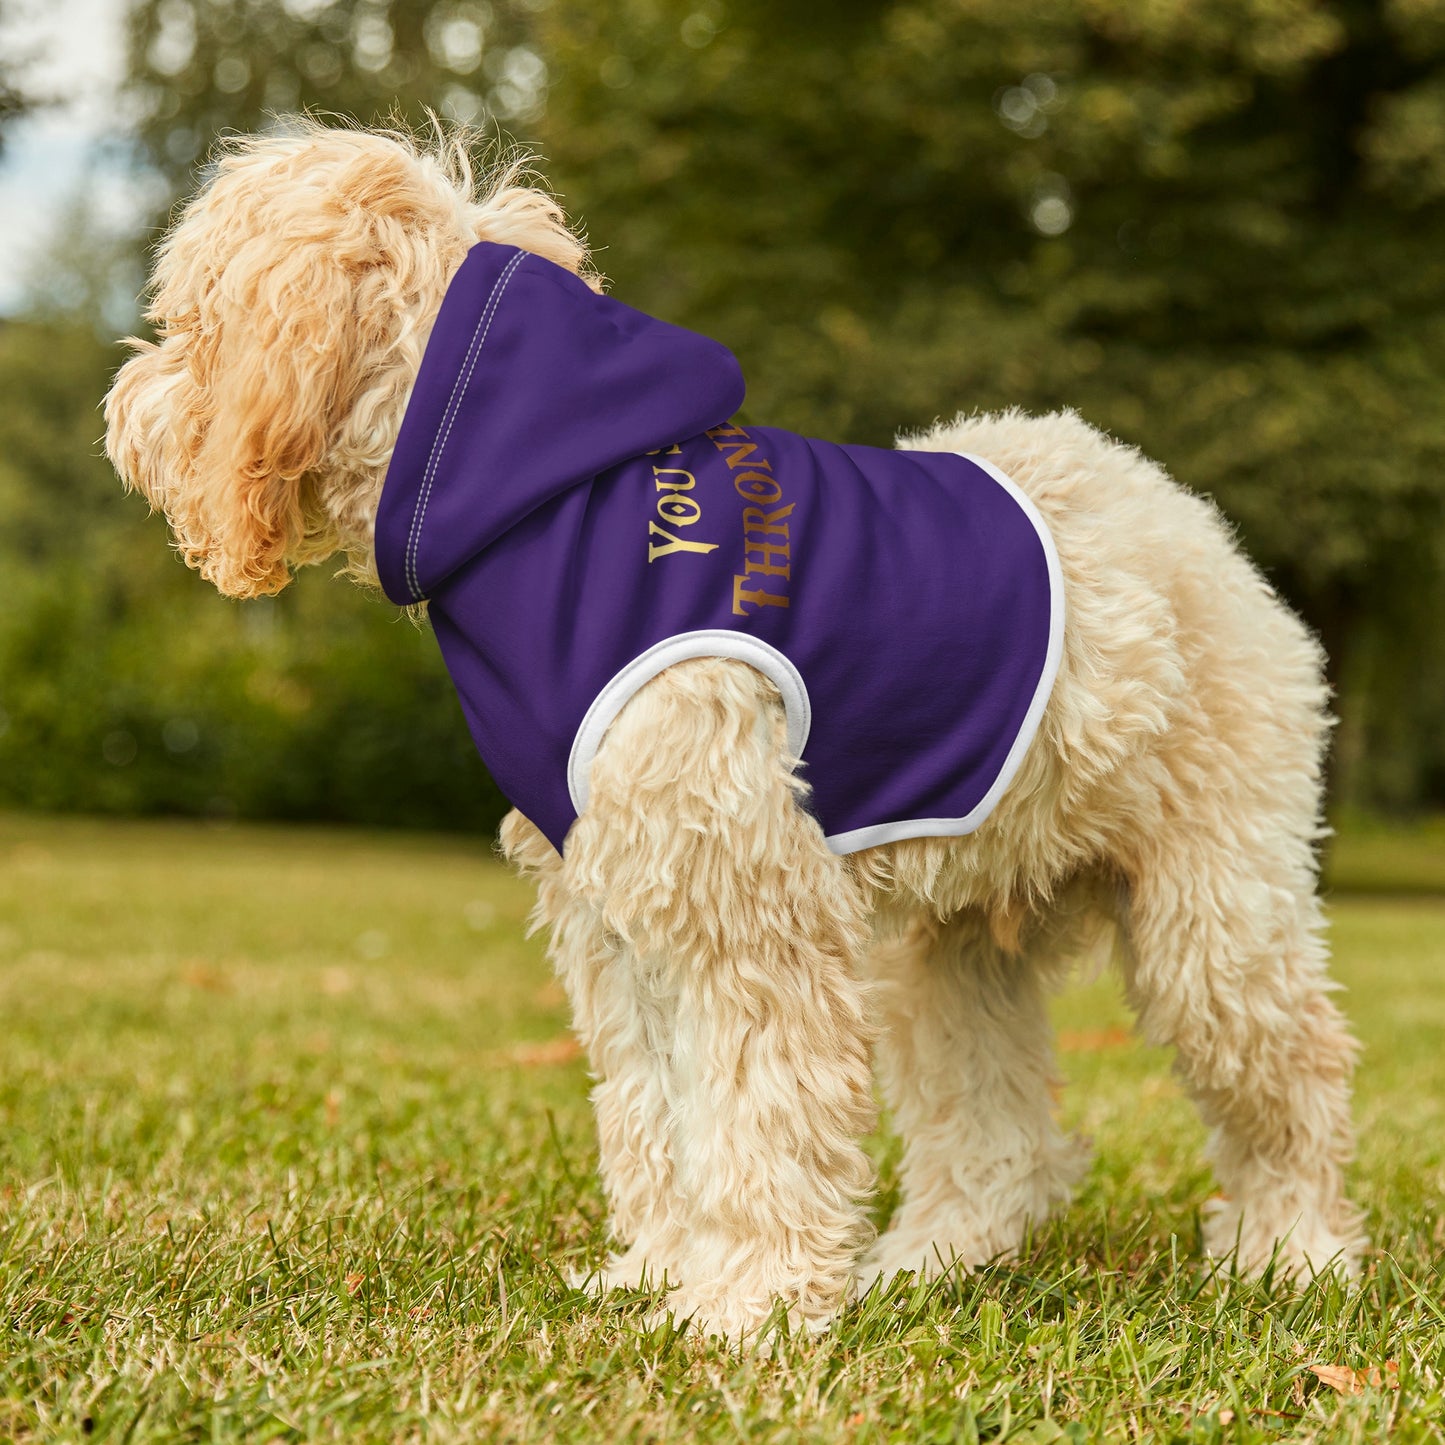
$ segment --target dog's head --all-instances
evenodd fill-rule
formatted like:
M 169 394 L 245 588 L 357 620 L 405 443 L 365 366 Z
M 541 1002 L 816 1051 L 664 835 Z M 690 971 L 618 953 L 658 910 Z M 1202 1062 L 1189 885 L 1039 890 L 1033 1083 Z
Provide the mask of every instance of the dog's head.
M 294 568 L 344 551 L 352 575 L 374 582 L 370 535 L 382 481 L 426 340 L 451 277 L 479 238 L 517 244 L 580 273 L 587 254 L 549 195 L 520 183 L 523 164 L 516 161 L 483 186 L 475 183 L 463 140 L 441 138 L 432 150 L 403 135 L 326 127 L 307 120 L 285 133 L 225 142 L 208 184 L 186 205 L 156 254 L 148 313 L 157 341 L 130 340 L 135 353 L 121 369 L 106 400 L 107 452 L 123 480 L 166 514 L 184 560 L 228 596 L 249 597 L 280 591 Z

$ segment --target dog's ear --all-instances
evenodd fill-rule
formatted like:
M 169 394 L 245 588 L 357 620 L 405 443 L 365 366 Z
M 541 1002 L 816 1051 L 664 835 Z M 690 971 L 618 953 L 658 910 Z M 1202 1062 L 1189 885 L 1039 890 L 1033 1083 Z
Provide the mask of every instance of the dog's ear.
M 181 457 L 186 448 L 183 435 L 191 423 L 193 387 L 180 343 L 165 346 L 131 337 L 125 343 L 135 352 L 119 371 L 104 402 L 107 454 L 128 489 L 142 492 L 153 509 L 170 512 L 166 499 L 182 469 Z
M 309 530 L 305 495 L 308 477 L 321 466 L 352 388 L 348 381 L 369 345 L 356 291 L 363 267 L 319 241 L 258 237 L 231 257 L 223 273 L 202 278 L 193 303 L 167 315 L 165 287 L 155 303 L 164 318 L 160 345 L 136 344 L 139 352 L 121 369 L 107 402 L 107 448 L 121 475 L 166 512 L 184 559 L 226 595 L 247 598 L 279 591 L 291 578 L 288 561 L 305 560 Z
M 308 531 L 304 492 L 309 478 L 321 467 L 355 390 L 352 379 L 369 348 L 362 296 L 365 262 L 333 251 L 323 240 L 277 245 L 267 241 L 268 256 L 250 256 L 231 266 L 213 302 L 210 323 L 191 340 L 190 367 L 199 391 L 211 400 L 193 460 L 196 485 L 209 502 L 209 526 L 192 563 L 225 594 L 245 597 L 277 592 L 291 579 L 287 559 L 302 560 Z

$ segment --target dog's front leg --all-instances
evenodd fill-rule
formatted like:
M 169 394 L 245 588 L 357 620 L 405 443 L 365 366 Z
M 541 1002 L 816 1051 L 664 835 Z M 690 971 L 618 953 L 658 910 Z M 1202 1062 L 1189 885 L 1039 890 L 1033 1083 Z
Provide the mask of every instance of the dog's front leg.
M 666 981 L 616 935 L 605 929 L 596 902 L 569 884 L 571 872 L 543 835 L 521 813 L 513 812 L 502 822 L 501 839 L 504 856 L 537 883 L 538 899 L 532 922 L 549 934 L 549 956 L 569 999 L 573 1024 L 596 1081 L 591 1095 L 597 1118 L 600 1174 L 609 1209 L 608 1232 L 619 1249 L 600 1268 L 578 1273 L 578 1281 L 597 1294 L 614 1287 L 638 1287 L 676 1281 L 684 1227 L 673 1181 L 668 1132 L 667 1068 L 675 1003 Z M 569 847 L 569 861 L 580 851 Z
M 606 930 L 633 958 L 638 992 L 634 1010 L 606 1026 L 631 1030 L 639 1012 L 653 1016 L 652 1032 L 667 1101 L 666 1138 L 672 1206 L 679 1214 L 667 1309 L 702 1331 L 738 1340 L 758 1332 L 781 1299 L 795 1325 L 820 1329 L 848 1296 L 855 1259 L 870 1233 L 864 1209 L 872 1172 L 860 1142 L 874 1118 L 863 988 L 853 968 L 865 938 L 863 900 L 845 864 L 828 851 L 817 824 L 800 807 L 777 699 L 762 676 L 741 663 L 709 660 L 680 664 L 651 682 L 619 715 L 592 768 L 589 806 L 567 839 L 567 872 L 576 895 L 595 906 Z

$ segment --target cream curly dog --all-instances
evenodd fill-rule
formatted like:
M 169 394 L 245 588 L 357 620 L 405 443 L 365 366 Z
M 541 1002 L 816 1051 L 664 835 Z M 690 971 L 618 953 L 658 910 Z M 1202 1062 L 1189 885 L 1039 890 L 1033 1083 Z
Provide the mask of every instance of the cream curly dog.
M 564 850 L 518 811 L 503 824 L 504 853 L 538 882 L 540 919 L 594 1073 L 601 1164 L 618 1252 L 592 1279 L 600 1287 L 666 1280 L 671 1313 L 731 1339 L 757 1331 L 781 1299 L 797 1324 L 821 1329 L 860 1284 L 898 1272 L 975 1266 L 1016 1249 L 1027 1226 L 1065 1202 L 1086 1161 L 1052 1118 L 1048 988 L 1114 918 L 1128 994 L 1147 1040 L 1168 1046 L 1212 1133 L 1211 1157 L 1225 1196 L 1207 1220 L 1206 1246 L 1256 1273 L 1276 1254 L 1288 1271 L 1353 1270 L 1364 1242 L 1341 1180 L 1352 1147 L 1348 1087 L 1355 1047 L 1331 999 L 1315 877 L 1327 704 L 1318 646 L 1236 547 L 1214 508 L 1072 414 L 964 416 L 906 441 L 908 464 L 1002 476 L 1052 545 L 1064 619 L 1052 679 L 982 827 L 834 850 L 811 807 L 830 780 L 809 757 L 802 774 L 785 675 L 744 659 L 772 652 L 672 654 L 598 724 Z M 278 592 L 296 567 L 343 554 L 350 576 L 398 595 L 378 561 L 383 485 L 444 299 L 471 252 L 496 263 L 470 344 L 496 349 L 482 322 L 528 334 L 510 294 L 589 326 L 588 298 L 612 308 L 554 202 L 513 171 L 477 187 L 459 145 L 304 124 L 286 134 L 231 142 L 158 251 L 150 313 L 159 341 L 136 343 L 107 400 L 107 450 L 121 476 L 167 515 L 184 559 L 230 597 Z M 651 557 L 710 556 L 720 537 L 682 531 L 703 493 L 662 477 L 703 475 L 662 437 L 645 448 L 670 504 L 651 519 Z M 874 1054 L 890 1111 L 905 1140 L 901 1209 L 877 1240 L 868 1221 Z M 928 699 L 964 709 L 970 637 L 937 637 Z M 399 577 L 447 536 L 412 532 L 396 552 Z M 715 424 L 702 448 L 751 434 Z M 786 610 L 738 582 L 758 613 Z M 747 473 L 766 503 L 772 470 Z

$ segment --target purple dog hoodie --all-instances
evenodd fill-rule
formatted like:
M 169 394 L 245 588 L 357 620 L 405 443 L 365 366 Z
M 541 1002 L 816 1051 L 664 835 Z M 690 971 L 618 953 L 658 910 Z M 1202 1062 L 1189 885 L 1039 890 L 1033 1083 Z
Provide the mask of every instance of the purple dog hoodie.
M 1063 592 L 1053 541 L 1034 506 L 990 463 L 961 455 L 840 445 L 731 421 L 745 398 L 738 362 L 724 346 L 596 294 L 563 268 L 514 247 L 479 243 L 452 281 L 430 338 L 387 475 L 375 528 L 378 571 L 388 598 L 404 606 L 424 599 L 478 750 L 501 790 L 559 848 L 587 800 L 590 764 L 611 722 L 638 688 L 670 664 L 696 657 L 745 660 L 777 685 L 786 709 L 789 746 L 804 763 L 813 809 L 834 852 L 846 853 L 900 838 L 967 834 L 983 823 L 1016 772 L 1037 728 L 1060 662 Z

